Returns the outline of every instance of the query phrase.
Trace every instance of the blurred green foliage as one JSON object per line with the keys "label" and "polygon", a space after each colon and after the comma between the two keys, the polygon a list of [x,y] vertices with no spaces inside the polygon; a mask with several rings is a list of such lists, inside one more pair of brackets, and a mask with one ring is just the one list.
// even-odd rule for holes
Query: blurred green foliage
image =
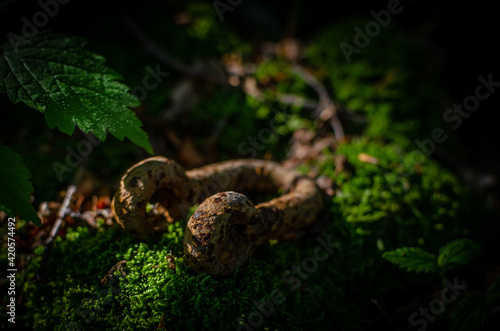
{"label": "blurred green foliage", "polygon": [[[220,280],[194,273],[183,259],[182,242],[185,219],[171,225],[167,233],[140,241],[115,228],[92,232],[85,228],[69,229],[65,238],[58,238],[52,252],[44,282],[36,282],[34,278],[43,252],[37,249],[25,276],[17,275],[26,299],[26,313],[18,319],[20,324],[42,330],[65,329],[153,329],[165,326],[169,329],[235,329],[240,318],[248,322],[249,314],[257,309],[254,302],[267,299],[274,289],[281,289],[287,299],[261,324],[266,329],[359,329],[380,317],[368,300],[386,296],[386,304],[401,305],[401,293],[391,297],[391,293],[410,287],[413,292],[426,291],[437,281],[433,275],[416,276],[405,273],[382,258],[384,251],[410,246],[436,252],[447,243],[462,237],[475,239],[484,247],[493,245],[498,228],[484,222],[477,226],[486,217],[465,187],[452,173],[414,148],[412,140],[426,134],[439,120],[440,90],[436,84],[435,70],[414,40],[391,25],[348,64],[337,44],[352,41],[354,26],[361,26],[367,22],[356,18],[327,27],[312,39],[306,50],[305,65],[326,85],[330,95],[349,111],[363,116],[364,123],[346,123],[346,131],[353,137],[302,170],[314,168],[333,181],[336,195],[328,201],[327,225],[319,233],[309,234],[292,241],[272,241],[261,246],[247,264],[226,279]],[[290,68],[290,63],[277,54],[256,61],[254,78],[264,93],[264,102],[236,90],[214,87],[199,90],[199,101],[187,115],[196,139],[201,141],[214,133],[214,128],[221,125],[216,147],[222,158],[241,157],[240,145],[276,118],[276,133],[255,156],[260,158],[267,152],[279,159],[283,157],[291,134],[299,128],[312,128],[315,124],[310,110],[279,104],[276,93],[289,94],[317,100],[317,94]],[[218,22],[210,3],[188,4],[186,24],[177,24],[171,19],[162,19],[165,13],[152,13],[150,19],[158,23],[155,30],[148,31],[156,40],[164,42],[172,54],[186,61],[215,58],[237,52],[246,61],[253,55],[250,46],[225,25]],[[130,86],[140,85],[145,72],[136,64],[155,65],[154,61],[146,60],[133,50],[135,46],[119,38],[111,47],[93,43],[125,77]],[[339,245],[328,260],[318,264],[318,269],[301,282],[296,291],[281,280],[284,273],[314,254],[318,235],[323,238],[331,237]],[[135,157],[132,149],[119,147],[112,141],[97,148],[90,169],[109,164],[108,173],[116,178],[129,166],[122,161]],[[173,73],[161,87],[151,92],[143,103],[143,116],[159,115],[166,103],[165,95],[174,87],[179,76]],[[123,260],[127,261],[104,286],[100,282],[116,264]],[[335,159],[342,155],[346,159],[341,170]],[[33,163],[41,157],[39,152],[31,157]],[[374,158],[377,162],[368,162],[363,155]],[[51,157],[62,158],[53,150]],[[7,259],[2,250],[0,261]]]}
{"label": "blurred green foliage", "polygon": [[[385,246],[403,243],[410,245],[423,244],[427,238],[432,244],[437,239],[445,237],[451,238],[470,234],[464,224],[466,217],[462,212],[468,206],[468,196],[466,191],[452,174],[417,150],[406,152],[397,144],[385,144],[365,138],[356,138],[351,142],[345,143],[338,148],[335,155],[345,155],[348,163],[352,168],[347,167],[344,171],[336,174],[333,159],[324,163],[321,168],[322,173],[330,175],[333,179],[336,187],[336,194],[333,200],[333,212],[358,226],[357,231],[361,234],[377,235],[382,232],[386,232],[387,237],[382,239],[389,241]],[[375,158],[377,165],[360,160],[360,154],[365,154]]]}
{"label": "blurred green foliage", "polygon": [[413,38],[393,24],[385,28],[383,32],[370,40],[370,44],[352,57],[352,62],[348,63],[340,47],[331,46],[346,42],[352,44],[355,36],[354,26],[363,27],[367,21],[360,18],[353,18],[326,28],[317,35],[307,52],[306,61],[316,68],[319,75],[326,81],[334,92],[334,98],[342,103],[349,110],[365,114],[367,118],[363,133],[370,137],[388,139],[406,147],[411,146],[413,137],[417,137],[435,127],[439,120],[440,99],[442,92],[437,84],[439,73],[434,63],[424,51],[423,45],[418,45],[417,38]]}

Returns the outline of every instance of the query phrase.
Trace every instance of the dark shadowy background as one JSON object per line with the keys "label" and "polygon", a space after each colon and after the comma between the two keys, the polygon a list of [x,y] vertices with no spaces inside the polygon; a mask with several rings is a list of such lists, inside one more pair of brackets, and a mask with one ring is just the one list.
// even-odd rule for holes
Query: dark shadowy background
{"label": "dark shadowy background", "polygon": [[[392,16],[391,28],[402,29],[423,48],[426,61],[430,61],[442,92],[438,105],[434,104],[414,116],[429,119],[429,112],[436,108],[435,121],[422,126],[427,129],[411,139],[428,139],[435,125],[444,129],[450,138],[438,147],[432,156],[458,175],[465,185],[472,187],[480,198],[493,196],[495,208],[500,208],[500,158],[497,145],[500,141],[498,118],[500,87],[455,131],[440,119],[445,111],[474,93],[480,76],[487,77],[491,74],[494,81],[500,82],[500,73],[498,69],[498,11],[494,3],[485,1],[437,3],[414,0],[403,0],[403,12]],[[132,87],[141,83],[146,65],[155,66],[158,60],[151,58],[124,23],[123,15],[130,17],[163,49],[188,64],[201,60],[215,59],[220,62],[221,54],[207,54],[206,50],[190,44],[169,34],[168,27],[181,20],[186,4],[193,1],[166,2],[158,1],[88,1],[70,0],[67,5],[59,5],[59,12],[45,27],[70,36],[79,36],[88,39],[88,49],[105,57],[109,67],[115,69],[122,75],[126,84]],[[228,31],[228,46],[230,33],[236,32],[252,46],[261,47],[264,41],[278,42],[288,38],[294,38],[306,44],[325,27],[352,17],[360,17],[367,22],[373,19],[369,12],[386,9],[389,1],[345,1],[328,2],[297,0],[286,2],[272,2],[261,0],[245,0],[231,12],[224,13],[225,20],[215,22]],[[0,104],[3,114],[0,123],[0,141],[23,155],[35,187],[35,202],[61,200],[61,193],[71,181],[73,174],[66,174],[63,181],[55,181],[51,161],[56,160],[63,162],[67,146],[74,146],[85,137],[77,128],[72,137],[48,128],[43,115],[20,104],[14,105],[6,95],[0,95]],[[190,148],[210,157],[202,159],[201,164],[238,156],[237,152],[221,154],[219,142],[214,144],[214,151],[203,151],[203,141],[208,139],[205,131],[197,133],[193,131],[206,129],[203,120],[182,120],[165,123],[160,119],[169,102],[171,90],[186,77],[163,64],[162,69],[173,73],[168,78],[168,83],[151,92],[146,101],[136,112],[150,138],[156,154],[173,157],[187,168],[194,166],[186,161],[194,158],[193,153],[182,158],[173,153],[173,147],[164,142],[174,136],[182,140],[192,139],[192,145],[182,144],[184,153],[190,154]],[[147,157],[147,153],[129,141],[121,142],[109,135],[106,141],[93,152],[88,165],[92,185],[98,187],[91,193],[101,197],[110,197],[114,192],[121,176],[132,164]],[[8,14],[0,13],[0,44],[8,41],[7,35],[10,31],[21,35],[22,17],[30,17],[40,9],[38,1],[24,1],[18,0],[6,7]],[[244,103],[238,97],[230,100],[222,100],[222,105],[235,109]],[[196,92],[212,89],[204,82],[196,82]],[[269,158],[279,159],[288,151],[282,151]],[[203,93],[210,96],[233,96],[230,94]],[[218,42],[223,44],[227,41],[222,37]],[[261,56],[257,50],[252,56]],[[332,44],[332,48],[338,48],[339,44]],[[215,8],[211,14],[216,17]],[[260,59],[250,59],[256,63]]]}
{"label": "dark shadowy background", "polygon": [[[498,12],[494,3],[485,1],[440,3],[419,1],[400,1],[404,11],[392,17],[392,22],[415,38],[421,40],[434,61],[440,63],[441,71],[438,76],[445,91],[441,107],[443,112],[455,103],[461,103],[465,97],[474,92],[479,75],[493,74],[493,80],[500,81],[496,64],[498,57]],[[319,30],[331,23],[356,15],[372,19],[369,12],[387,8],[388,1],[339,1],[326,3],[321,1],[292,1],[287,3],[252,0],[245,0],[231,12],[226,12],[223,24],[230,30],[235,30],[242,36],[250,41],[279,40],[285,37],[294,37],[306,41]],[[72,1],[59,7],[60,13],[50,20],[46,28],[70,35],[82,36],[89,39],[89,49],[106,56],[103,45],[111,46],[116,42],[127,42],[140,48],[138,42],[132,37],[120,18],[120,13],[129,13],[150,31],[163,20],[171,20],[176,13],[170,9],[177,6],[182,11],[183,3],[167,5],[157,1]],[[497,118],[499,96],[497,92],[480,104],[479,109],[462,124],[458,130],[448,130],[448,134],[455,136],[456,140],[449,139],[435,156],[456,171],[473,173],[472,178],[486,174],[499,175],[500,159],[496,145],[500,140]],[[3,109],[1,140],[7,142],[18,139],[31,138],[32,131],[36,130],[32,137],[48,131],[41,114],[31,113],[21,106],[13,106],[4,95],[0,101]],[[5,42],[8,31],[21,34],[22,17],[38,11],[39,7],[36,1],[17,1],[8,7],[9,15],[0,23],[0,35]],[[30,128],[30,132],[20,132],[18,128],[30,120],[28,116],[33,118],[40,127]],[[155,8],[155,17],[150,17],[150,8]],[[164,40],[163,48],[169,49],[168,40]],[[127,84],[128,72],[121,72]],[[108,66],[114,67],[113,59],[108,59]],[[449,145],[457,143],[458,149]],[[149,131],[147,122],[144,130]],[[59,133],[45,133],[50,135]]]}

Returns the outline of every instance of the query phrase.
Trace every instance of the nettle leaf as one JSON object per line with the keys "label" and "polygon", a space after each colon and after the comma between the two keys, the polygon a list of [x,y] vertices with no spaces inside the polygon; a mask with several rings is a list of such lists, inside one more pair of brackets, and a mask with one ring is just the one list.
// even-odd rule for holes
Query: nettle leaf
{"label": "nettle leaf", "polygon": [[463,299],[458,302],[451,315],[450,324],[450,331],[472,331],[481,329],[490,317],[491,308],[485,297],[482,293],[471,293],[466,295]]}
{"label": "nettle leaf", "polygon": [[45,114],[45,118],[50,128],[58,127],[62,132],[72,135],[75,125],[85,132],[91,132],[101,140],[105,140],[108,131],[120,140],[127,138],[152,154],[152,149],[147,135],[141,128],[141,123],[130,108],[141,104],[129,91],[129,87],[117,81],[121,76],[104,65],[105,59],[84,49],[86,43],[85,39],[60,36],[50,33],[39,33],[31,39],[25,39],[21,37],[9,38],[12,42],[2,46],[0,56],[0,91],[5,92],[14,103],[23,102]]}
{"label": "nettle leaf", "polygon": [[0,210],[6,212],[9,217],[13,217],[17,214],[26,220],[31,221],[38,226],[41,226],[41,221],[30,201],[30,195],[34,189],[29,179],[31,175],[27,168],[26,168],[20,155],[13,152],[11,148],[4,146],[0,143],[0,181],[1,185],[0,192]]}
{"label": "nettle leaf", "polygon": [[420,248],[416,247],[403,247],[395,250],[389,251],[383,254],[382,257],[392,263],[399,265],[400,268],[404,268],[408,271],[425,272],[433,272],[439,270],[437,263],[437,258],[435,255],[428,252]]}
{"label": "nettle leaf", "polygon": [[472,240],[468,239],[460,239],[449,243],[440,249],[438,260],[438,265],[445,270],[449,270],[469,263],[476,257],[480,250],[480,246]]}

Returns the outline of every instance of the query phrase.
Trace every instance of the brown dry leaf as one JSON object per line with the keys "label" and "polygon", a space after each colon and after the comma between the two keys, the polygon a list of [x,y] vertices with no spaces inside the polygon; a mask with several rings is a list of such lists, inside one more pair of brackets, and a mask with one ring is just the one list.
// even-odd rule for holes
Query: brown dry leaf
{"label": "brown dry leaf", "polygon": [[358,154],[358,160],[362,162],[374,164],[378,164],[378,159],[365,153],[362,153]]}
{"label": "brown dry leaf", "polygon": [[262,100],[263,98],[262,94],[257,87],[257,83],[254,77],[249,77],[247,78],[246,78],[243,85],[243,89],[245,93],[257,99],[258,100]]}
{"label": "brown dry leaf", "polygon": [[316,183],[328,196],[333,197],[333,196],[335,193],[333,189],[333,181],[328,177],[324,175],[320,175],[316,180]]}
{"label": "brown dry leaf", "polygon": [[284,55],[286,58],[292,61],[295,61],[300,58],[300,56],[302,52],[302,48],[299,42],[299,40],[291,38],[285,38],[283,41],[276,45],[277,50],[277,53]]}
{"label": "brown dry leaf", "polygon": [[320,159],[326,149],[334,150],[336,145],[336,139],[331,135],[327,135],[321,138],[316,136],[315,132],[304,129],[300,129],[295,131],[290,141],[291,147],[287,160],[283,163],[285,167],[293,167],[316,160]]}
{"label": "brown dry leaf", "polygon": [[187,136],[182,143],[182,145],[179,151],[179,156],[178,156],[180,163],[184,164],[188,168],[199,166],[204,163],[204,159],[201,155],[197,150],[191,138]]}

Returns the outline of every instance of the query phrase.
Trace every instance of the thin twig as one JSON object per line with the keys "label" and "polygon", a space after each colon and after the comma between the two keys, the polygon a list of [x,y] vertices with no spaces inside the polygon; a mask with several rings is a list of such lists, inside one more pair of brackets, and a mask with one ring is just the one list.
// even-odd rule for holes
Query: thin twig
{"label": "thin twig", "polygon": [[45,245],[46,245],[53,241],[53,240],[59,231],[63,222],[63,220],[67,213],[67,209],[73,195],[76,191],[76,186],[74,185],[69,185],[66,191],[65,197],[62,204],[61,205],[57,215],[57,218],[51,230],[50,234],[45,243]]}
{"label": "thin twig", "polygon": [[81,213],[77,211],[68,211],[67,216],[71,217],[72,219],[85,222],[88,226],[92,227],[96,227],[95,221],[98,216],[101,216],[107,220],[107,219],[111,218],[111,209],[98,209],[100,210],[92,211],[87,211],[83,213]]}
{"label": "thin twig", "polygon": [[68,207],[71,201],[71,199],[77,188],[77,185],[83,175],[85,168],[82,166],[78,168],[72,184],[68,186],[67,191],[66,189],[65,197],[59,209],[57,214],[57,218],[52,227],[49,236],[46,240],[44,244],[45,248],[37,275],[37,279],[40,280],[42,279],[44,271],[52,249],[53,242],[59,231],[64,222],[64,218],[69,212]]}
{"label": "thin twig", "polygon": [[392,329],[393,330],[395,330],[394,326],[392,322],[382,307],[376,299],[372,299],[371,302],[377,307],[379,311],[383,316],[388,323]]}
{"label": "thin twig", "polygon": [[338,141],[342,141],[344,138],[344,131],[341,123],[338,117],[337,107],[336,106],[329,95],[324,85],[309,72],[305,69],[298,65],[294,65],[292,68],[293,72],[303,79],[309,86],[315,90],[318,95],[319,99],[319,107],[316,109],[315,114],[317,117],[322,118],[324,113],[330,121],[332,127],[334,131],[335,137]]}
{"label": "thin twig", "polygon": [[[316,117],[324,118],[324,120],[330,120],[336,138],[339,142],[344,139],[344,131],[337,114],[337,108],[332,100],[323,84],[307,71],[298,65],[294,65],[293,68],[295,73],[301,77],[318,93],[319,99],[319,104],[315,101],[306,99],[299,96],[283,94],[276,95],[276,97],[281,103],[316,109]],[[145,51],[152,56],[176,70],[188,76],[199,78],[207,81],[225,86],[230,86],[224,77],[217,76],[201,67],[190,66],[159,48],[154,42],[136,23],[128,14],[122,14],[123,21],[134,37],[142,44]],[[245,85],[243,90],[248,94],[260,100],[262,99],[262,94],[257,93],[256,86],[250,91]]]}
{"label": "thin twig", "polygon": [[317,101],[301,97],[301,96],[289,94],[282,94],[278,93],[277,92],[276,97],[281,103],[288,105],[297,106],[310,109],[316,109],[319,107],[319,103]]}
{"label": "thin twig", "polygon": [[[317,101],[305,98],[297,95],[289,94],[276,93],[274,96],[278,101],[286,105],[301,107],[311,109],[316,109],[319,107],[319,103]],[[246,94],[262,102],[266,101],[265,94],[258,88],[257,83],[254,77],[248,77],[244,79],[243,90]],[[275,100],[271,98],[267,98],[269,102]]]}
{"label": "thin twig", "polygon": [[228,85],[226,79],[216,76],[202,68],[188,65],[180,60],[169,54],[165,51],[159,48],[154,42],[136,23],[128,14],[122,14],[122,17],[125,24],[134,37],[140,42],[147,53],[163,63],[180,72],[188,76],[194,77],[222,85]]}

